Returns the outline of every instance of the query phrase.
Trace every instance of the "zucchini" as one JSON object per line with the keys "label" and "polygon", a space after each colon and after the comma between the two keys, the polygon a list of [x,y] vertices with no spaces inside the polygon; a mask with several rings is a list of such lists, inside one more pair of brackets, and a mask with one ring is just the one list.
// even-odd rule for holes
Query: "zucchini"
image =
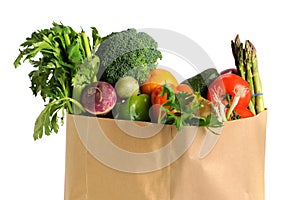
{"label": "zucchini", "polygon": [[200,93],[202,97],[206,98],[208,90],[208,87],[219,75],[218,71],[214,68],[209,68],[196,75],[183,81],[182,83],[187,84],[195,91],[193,92],[198,92]]}

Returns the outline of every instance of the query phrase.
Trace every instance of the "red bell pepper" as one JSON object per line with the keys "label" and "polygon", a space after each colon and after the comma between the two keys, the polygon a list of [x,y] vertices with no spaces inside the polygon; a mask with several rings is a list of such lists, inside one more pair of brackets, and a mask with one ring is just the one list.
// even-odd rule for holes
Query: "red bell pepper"
{"label": "red bell pepper", "polygon": [[[151,96],[152,109],[154,121],[157,122],[159,115],[163,115],[165,113],[161,113],[161,106],[168,101],[168,98],[167,93],[163,93],[163,87],[164,86],[160,85],[156,87],[154,87],[156,88],[152,91]],[[176,87],[172,84],[167,84],[172,87],[175,94],[179,93],[180,92],[186,92],[192,94],[193,94],[193,90],[186,84],[180,84],[177,86]],[[170,107],[168,106],[163,106],[168,109]],[[171,112],[176,112],[175,110]]]}

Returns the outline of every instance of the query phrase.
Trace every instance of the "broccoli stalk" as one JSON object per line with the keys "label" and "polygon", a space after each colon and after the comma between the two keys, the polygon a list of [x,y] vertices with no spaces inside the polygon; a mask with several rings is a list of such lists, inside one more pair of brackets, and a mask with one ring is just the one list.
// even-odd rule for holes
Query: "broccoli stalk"
{"label": "broccoli stalk", "polygon": [[139,83],[143,83],[149,75],[149,71],[155,69],[157,66],[157,60],[162,58],[162,54],[157,48],[157,43],[152,37],[147,34],[143,32],[138,32],[134,29],[129,29],[119,32],[115,32],[105,37],[96,53],[96,55],[100,57],[100,68],[97,76],[99,80],[107,82],[113,85],[122,77],[127,76],[131,76],[138,80]]}

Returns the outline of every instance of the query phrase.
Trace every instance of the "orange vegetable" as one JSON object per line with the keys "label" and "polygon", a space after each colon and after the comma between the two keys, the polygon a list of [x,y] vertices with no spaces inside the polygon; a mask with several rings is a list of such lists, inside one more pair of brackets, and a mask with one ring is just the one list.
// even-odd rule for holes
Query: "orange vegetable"
{"label": "orange vegetable", "polygon": [[168,83],[172,84],[176,87],[178,84],[177,80],[176,79],[173,74],[169,71],[164,69],[159,69],[159,68],[150,71],[150,74],[146,80],[141,86],[141,93],[151,95],[152,92],[157,86],[162,85]]}

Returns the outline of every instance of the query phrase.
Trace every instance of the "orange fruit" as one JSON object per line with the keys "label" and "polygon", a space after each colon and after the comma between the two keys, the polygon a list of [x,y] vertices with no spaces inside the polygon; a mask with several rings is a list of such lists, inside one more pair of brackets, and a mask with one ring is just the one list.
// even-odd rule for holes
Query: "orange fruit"
{"label": "orange fruit", "polygon": [[167,83],[173,84],[175,87],[179,84],[178,83],[174,75],[169,71],[165,69],[162,69],[158,68],[153,70],[152,71],[151,69],[150,74],[145,81],[141,86],[141,93],[147,94],[150,95],[153,90],[158,86]]}

